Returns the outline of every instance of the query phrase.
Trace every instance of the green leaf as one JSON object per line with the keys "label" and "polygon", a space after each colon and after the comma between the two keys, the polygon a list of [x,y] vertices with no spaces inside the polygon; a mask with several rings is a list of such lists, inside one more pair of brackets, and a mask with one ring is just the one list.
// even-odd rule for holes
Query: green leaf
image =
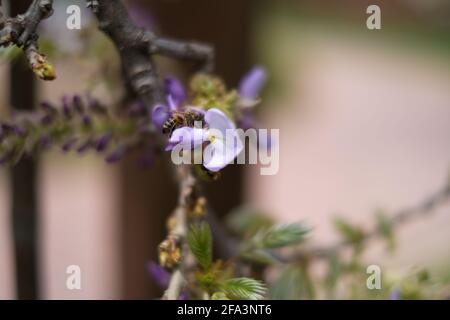
{"label": "green leaf", "polygon": [[381,211],[378,211],[376,214],[378,228],[382,237],[386,241],[388,249],[391,253],[395,248],[395,240],[392,223],[390,219]]}
{"label": "green leaf", "polygon": [[357,226],[354,226],[349,223],[342,218],[338,217],[334,219],[334,225],[337,231],[348,241],[354,244],[358,244],[362,242],[364,234],[362,230]]}
{"label": "green leaf", "polygon": [[337,254],[335,253],[330,256],[328,263],[328,268],[325,279],[325,284],[327,288],[327,291],[328,299],[334,299],[336,285],[338,281],[340,275],[342,274],[343,268],[342,264]]}
{"label": "green leaf", "polygon": [[265,231],[263,231],[261,235],[257,235],[256,238],[259,243],[261,247],[270,249],[283,247],[298,244],[303,240],[305,236],[311,229],[301,224],[285,224],[283,225],[277,225],[272,227]]}
{"label": "green leaf", "polygon": [[271,299],[278,300],[290,300],[313,299],[315,298],[315,289],[314,287],[308,271],[305,266],[296,265],[292,265],[285,268],[271,286]]}
{"label": "green leaf", "polygon": [[264,284],[260,281],[249,278],[243,278],[236,278],[230,279],[225,281],[222,286],[222,290],[226,293],[227,297],[232,299],[253,300],[259,300],[263,299],[266,292],[266,288]]}
{"label": "green leaf", "polygon": [[187,238],[187,242],[190,249],[197,261],[204,269],[208,269],[211,265],[212,261],[212,237],[210,227],[205,221],[191,225]]}
{"label": "green leaf", "polygon": [[230,229],[230,230],[239,235],[253,235],[262,229],[266,229],[272,226],[274,223],[273,219],[267,216],[263,213],[251,208],[246,207],[242,207],[232,211],[227,217],[226,220],[227,225]]}

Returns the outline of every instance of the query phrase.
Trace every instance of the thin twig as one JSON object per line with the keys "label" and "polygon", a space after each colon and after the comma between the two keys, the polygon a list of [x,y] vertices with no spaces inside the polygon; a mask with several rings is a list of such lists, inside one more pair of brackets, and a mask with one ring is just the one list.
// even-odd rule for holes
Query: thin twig
{"label": "thin twig", "polygon": [[196,180],[192,174],[190,166],[183,165],[176,168],[177,174],[177,180],[179,183],[179,194],[178,205],[175,211],[175,225],[168,235],[168,238],[175,238],[178,244],[181,248],[181,261],[180,263],[173,272],[171,278],[168,288],[165,293],[163,298],[169,300],[174,300],[178,299],[182,288],[185,282],[183,275],[183,263],[186,259],[187,253],[185,241],[188,230],[188,213],[192,200],[195,196],[196,186]]}
{"label": "thin twig", "polygon": [[[401,210],[391,216],[388,221],[394,229],[414,219],[422,216],[426,216],[430,214],[439,207],[444,205],[450,201],[450,184],[448,184],[415,206]],[[292,262],[302,260],[306,258],[326,258],[351,246],[353,243],[349,241],[342,241],[331,246],[317,247],[311,247],[285,256],[281,258],[284,262]],[[382,234],[381,228],[373,228],[373,229],[362,234],[362,238],[361,241],[365,243],[380,237]]]}
{"label": "thin twig", "polygon": [[23,14],[20,14],[15,17],[4,17],[2,13],[0,13],[0,47],[6,47],[14,45],[23,48],[29,63],[33,71],[43,80],[53,80],[55,77],[53,68],[46,60],[45,56],[38,52],[38,46],[37,42],[38,38],[37,29],[41,21],[49,17],[53,14],[53,0],[33,0],[27,11]]}

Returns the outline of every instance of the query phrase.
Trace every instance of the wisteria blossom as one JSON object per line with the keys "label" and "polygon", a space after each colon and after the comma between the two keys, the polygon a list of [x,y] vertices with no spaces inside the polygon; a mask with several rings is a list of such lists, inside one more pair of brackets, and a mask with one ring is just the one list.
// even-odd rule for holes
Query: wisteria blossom
{"label": "wisteria blossom", "polygon": [[234,122],[230,119],[221,111],[213,107],[205,113],[205,122],[207,127],[203,128],[195,127],[183,127],[175,130],[171,136],[166,150],[172,150],[177,146],[182,150],[190,150],[202,147],[204,143],[208,143],[203,150],[203,164],[206,169],[215,172],[219,171],[232,162],[243,150],[243,144],[237,132]]}
{"label": "wisteria blossom", "polygon": [[177,110],[181,110],[184,103],[187,97],[186,91],[181,83],[174,77],[169,76],[164,79],[166,94],[167,92],[167,104],[158,104],[153,108],[151,117],[152,121],[156,128],[161,129],[166,121],[170,117],[171,113]]}

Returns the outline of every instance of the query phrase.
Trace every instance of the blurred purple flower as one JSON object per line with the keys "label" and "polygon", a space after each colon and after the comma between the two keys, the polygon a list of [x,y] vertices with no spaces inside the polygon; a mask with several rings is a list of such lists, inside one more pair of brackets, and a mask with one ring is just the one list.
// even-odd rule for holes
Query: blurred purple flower
{"label": "blurred purple flower", "polygon": [[84,126],[88,127],[92,125],[92,118],[88,115],[83,115],[82,117],[82,121]]}
{"label": "blurred purple flower", "polygon": [[63,113],[66,118],[67,119],[71,119],[72,115],[72,110],[70,104],[69,98],[68,96],[64,96],[62,99],[62,109]]}
{"label": "blurred purple flower", "polygon": [[262,88],[265,83],[267,78],[267,74],[264,68],[260,66],[256,66],[247,73],[242,79],[239,85],[239,94],[243,99],[250,100],[256,100]]}
{"label": "blurred purple flower", "polygon": [[26,129],[23,128],[19,126],[14,126],[14,131],[16,135],[22,137],[26,136],[27,132]]}
{"label": "blurred purple flower", "polygon": [[181,292],[178,298],[178,300],[189,300],[189,296],[188,293],[184,292]]}
{"label": "blurred purple flower", "polygon": [[77,138],[71,137],[73,138],[69,138],[66,142],[64,142],[61,148],[63,151],[64,152],[69,152],[76,143],[77,142]]}
{"label": "blurred purple flower", "polygon": [[79,95],[75,95],[72,100],[73,104],[73,108],[80,114],[83,114],[84,112],[84,105],[82,99]]}
{"label": "blurred purple flower", "polygon": [[175,77],[169,76],[164,79],[165,88],[167,95],[167,103],[154,106],[151,117],[152,117],[152,121],[156,128],[161,130],[164,124],[170,117],[173,111],[182,109],[184,103],[187,97],[187,94],[183,85]]}
{"label": "blurred purple flower", "polygon": [[402,300],[401,291],[401,289],[397,286],[395,286],[391,291],[390,296],[390,300]]}
{"label": "blurred purple flower", "polygon": [[96,142],[96,148],[97,152],[103,152],[107,147],[110,141],[111,141],[112,135],[111,133],[107,133],[100,137]]}
{"label": "blurred purple flower", "polygon": [[46,149],[50,146],[50,139],[48,135],[43,135],[40,139],[40,144],[41,148]]}
{"label": "blurred purple flower", "polygon": [[179,144],[182,149],[194,149],[200,146],[205,142],[209,142],[203,152],[203,164],[206,169],[215,172],[219,171],[233,161],[240,153],[243,149],[243,144],[236,130],[234,122],[227,117],[223,112],[214,108],[207,111],[205,115],[205,121],[209,128],[199,128],[183,127],[175,130],[170,137],[166,150],[170,151]]}
{"label": "blurred purple flower", "polygon": [[170,273],[161,266],[153,261],[150,261],[147,265],[147,269],[150,274],[155,281],[161,288],[166,289],[169,284],[171,275],[170,274]]}
{"label": "blurred purple flower", "polygon": [[92,142],[89,140],[83,143],[77,148],[77,152],[78,154],[82,154],[86,152],[92,145]]}
{"label": "blurred purple flower", "polygon": [[166,76],[164,79],[164,83],[166,92],[169,98],[169,99],[173,99],[173,104],[176,106],[180,106],[184,103],[187,98],[187,94],[185,89],[183,85],[179,80],[172,76]]}
{"label": "blurred purple flower", "polygon": [[47,102],[42,102],[40,105],[41,109],[45,111],[46,112],[51,113],[55,113],[56,111],[56,109],[51,103]]}
{"label": "blurred purple flower", "polygon": [[105,158],[105,161],[110,164],[120,161],[123,157],[126,151],[126,146],[124,145],[119,145],[116,149]]}
{"label": "blurred purple flower", "polygon": [[90,96],[88,96],[88,107],[92,112],[100,115],[104,115],[107,114],[107,109],[96,99]]}

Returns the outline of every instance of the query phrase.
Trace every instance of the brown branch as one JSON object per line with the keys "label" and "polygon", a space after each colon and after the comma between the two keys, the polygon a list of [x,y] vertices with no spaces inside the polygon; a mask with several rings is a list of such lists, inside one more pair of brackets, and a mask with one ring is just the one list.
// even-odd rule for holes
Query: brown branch
{"label": "brown branch", "polygon": [[37,29],[41,21],[49,17],[53,14],[53,0],[33,0],[27,11],[12,18],[4,17],[0,12],[0,47],[7,47],[13,45],[23,48],[29,63],[33,71],[43,80],[53,80],[55,76],[53,68],[46,60],[45,56],[38,52],[38,46],[37,42],[38,38]]}
{"label": "brown branch", "polygon": [[122,64],[122,68],[125,78],[126,85],[130,90],[132,94],[137,96],[144,101],[149,109],[153,107],[156,103],[165,103],[165,97],[164,92],[157,68],[152,57],[156,54],[160,54],[179,59],[201,61],[203,70],[207,71],[211,71],[213,67],[213,49],[209,46],[192,42],[185,42],[165,39],[157,36],[153,33],[137,27],[131,20],[121,0],[99,0],[97,1],[88,1],[88,5],[96,9],[94,12],[99,22],[100,29],[109,36],[114,43],[120,53]]}
{"label": "brown branch", "polygon": [[[173,218],[175,222],[171,228],[167,237],[163,244],[168,241],[175,241],[179,251],[180,249],[180,258],[172,273],[171,279],[168,287],[162,299],[173,300],[177,300],[181,292],[181,290],[185,282],[183,274],[187,254],[187,250],[185,240],[187,236],[188,228],[188,214],[197,195],[197,182],[192,173],[192,168],[187,165],[183,165],[176,168],[177,180],[180,186],[178,204],[175,210]],[[170,260],[170,251],[168,254]],[[161,257],[161,250],[160,252],[160,259]],[[164,251],[163,254],[167,254]]]}
{"label": "brown branch", "polygon": [[[161,54],[177,59],[198,61],[202,63],[202,71],[212,71],[213,65],[213,49],[208,46],[191,42],[184,42],[159,38],[154,34],[137,27],[131,20],[121,0],[99,0],[97,1],[88,1],[88,6],[92,8],[99,22],[99,27],[114,43],[120,55],[125,84],[131,94],[141,99],[146,105],[149,112],[156,103],[165,103],[165,95],[158,71],[153,58],[154,54]],[[183,261],[186,257],[185,240],[187,232],[188,219],[187,214],[197,189],[196,182],[189,166],[182,166],[176,168],[180,193],[177,207],[174,214],[175,222],[166,239],[160,246],[160,262],[167,267],[174,268],[169,286],[164,295],[163,299],[178,299],[182,287],[184,283],[183,270]]]}

